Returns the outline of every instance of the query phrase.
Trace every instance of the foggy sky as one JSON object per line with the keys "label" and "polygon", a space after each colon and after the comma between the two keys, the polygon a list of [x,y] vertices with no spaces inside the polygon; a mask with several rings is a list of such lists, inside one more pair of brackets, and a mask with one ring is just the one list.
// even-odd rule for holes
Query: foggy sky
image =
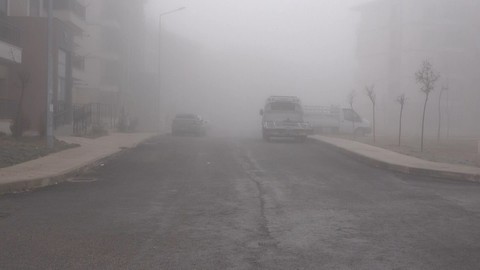
{"label": "foggy sky", "polygon": [[162,25],[165,30],[185,37],[213,50],[224,51],[248,52],[288,63],[296,68],[295,74],[289,74],[298,82],[297,89],[292,89],[292,93],[277,93],[281,94],[295,94],[306,100],[319,100],[315,103],[334,104],[344,104],[346,94],[351,90],[355,66],[355,32],[358,15],[349,8],[369,0],[346,0],[342,1],[322,0],[218,0],[150,0],[147,6],[147,14],[150,24],[157,25],[159,13],[185,6],[186,10],[163,17]]}

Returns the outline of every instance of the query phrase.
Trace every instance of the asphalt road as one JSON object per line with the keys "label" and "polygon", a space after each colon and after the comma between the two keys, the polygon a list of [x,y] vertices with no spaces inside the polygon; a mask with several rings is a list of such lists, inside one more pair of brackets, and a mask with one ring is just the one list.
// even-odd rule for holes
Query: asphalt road
{"label": "asphalt road", "polygon": [[349,158],[313,140],[303,144],[285,141],[269,143],[256,139],[177,137],[164,136],[126,152],[73,181],[28,193],[0,197],[0,269],[370,269],[480,269],[480,184],[406,176],[370,167]]}

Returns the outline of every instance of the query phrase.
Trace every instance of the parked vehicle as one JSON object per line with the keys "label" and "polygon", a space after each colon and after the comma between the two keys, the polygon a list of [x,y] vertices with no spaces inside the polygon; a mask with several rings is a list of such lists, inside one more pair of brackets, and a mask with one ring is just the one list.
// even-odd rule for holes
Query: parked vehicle
{"label": "parked vehicle", "polygon": [[195,135],[202,136],[206,134],[207,125],[207,121],[204,120],[200,115],[192,114],[177,114],[172,122],[172,135],[192,134]]}
{"label": "parked vehicle", "polygon": [[335,106],[304,106],[305,116],[305,120],[309,122],[311,125],[315,134],[331,133],[337,134],[336,133],[354,134],[359,136],[363,136],[371,133],[372,129],[369,121],[363,118],[350,108],[342,108]]}
{"label": "parked vehicle", "polygon": [[264,109],[260,110],[260,115],[262,115],[262,130],[263,138],[268,141],[273,137],[289,137],[294,138],[299,141],[304,141],[311,130],[310,125],[303,120],[304,114],[301,102],[298,97],[290,96],[271,96],[266,100]]}

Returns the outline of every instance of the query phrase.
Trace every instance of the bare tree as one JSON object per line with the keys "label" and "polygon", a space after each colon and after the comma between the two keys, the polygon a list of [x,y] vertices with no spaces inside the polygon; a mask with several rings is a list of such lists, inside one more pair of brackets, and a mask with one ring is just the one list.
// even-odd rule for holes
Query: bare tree
{"label": "bare tree", "polygon": [[424,140],[424,129],[426,109],[430,93],[434,90],[436,81],[440,78],[440,75],[434,70],[432,65],[429,60],[425,60],[422,64],[421,68],[415,73],[416,81],[420,86],[420,90],[425,94],[425,100],[424,104],[422,120],[421,137],[421,152],[423,152]]}
{"label": "bare tree", "polygon": [[352,114],[352,135],[354,138],[355,130],[355,123],[353,115],[354,108],[353,105],[356,98],[356,94],[355,90],[353,90],[348,94],[347,98],[347,101],[350,106],[350,107]]}
{"label": "bare tree", "polygon": [[448,84],[443,86],[439,94],[438,109],[438,118],[437,137],[437,144],[440,143],[441,132],[442,114],[442,106],[441,108],[442,96],[443,92],[444,92],[448,91],[449,87]]}
{"label": "bare tree", "polygon": [[400,108],[399,125],[398,142],[399,147],[401,144],[402,125],[402,119],[404,106],[406,102],[406,98],[405,94],[403,94],[398,97],[397,97],[396,101],[400,104]]}
{"label": "bare tree", "polygon": [[373,85],[369,86],[366,86],[365,88],[366,94],[369,98],[372,103],[373,124],[373,142],[375,145],[376,139],[376,119],[375,115],[376,103],[376,94],[374,88],[376,87]]}

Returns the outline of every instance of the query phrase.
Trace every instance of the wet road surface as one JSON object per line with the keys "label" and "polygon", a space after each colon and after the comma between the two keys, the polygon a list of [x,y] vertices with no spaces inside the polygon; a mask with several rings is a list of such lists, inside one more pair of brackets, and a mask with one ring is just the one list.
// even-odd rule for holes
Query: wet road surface
{"label": "wet road surface", "polygon": [[285,141],[267,143],[255,138],[249,139],[181,137],[162,136],[110,160],[74,181],[27,193],[0,197],[0,269],[480,269],[480,184],[407,176],[369,167],[316,142],[296,143]]}

